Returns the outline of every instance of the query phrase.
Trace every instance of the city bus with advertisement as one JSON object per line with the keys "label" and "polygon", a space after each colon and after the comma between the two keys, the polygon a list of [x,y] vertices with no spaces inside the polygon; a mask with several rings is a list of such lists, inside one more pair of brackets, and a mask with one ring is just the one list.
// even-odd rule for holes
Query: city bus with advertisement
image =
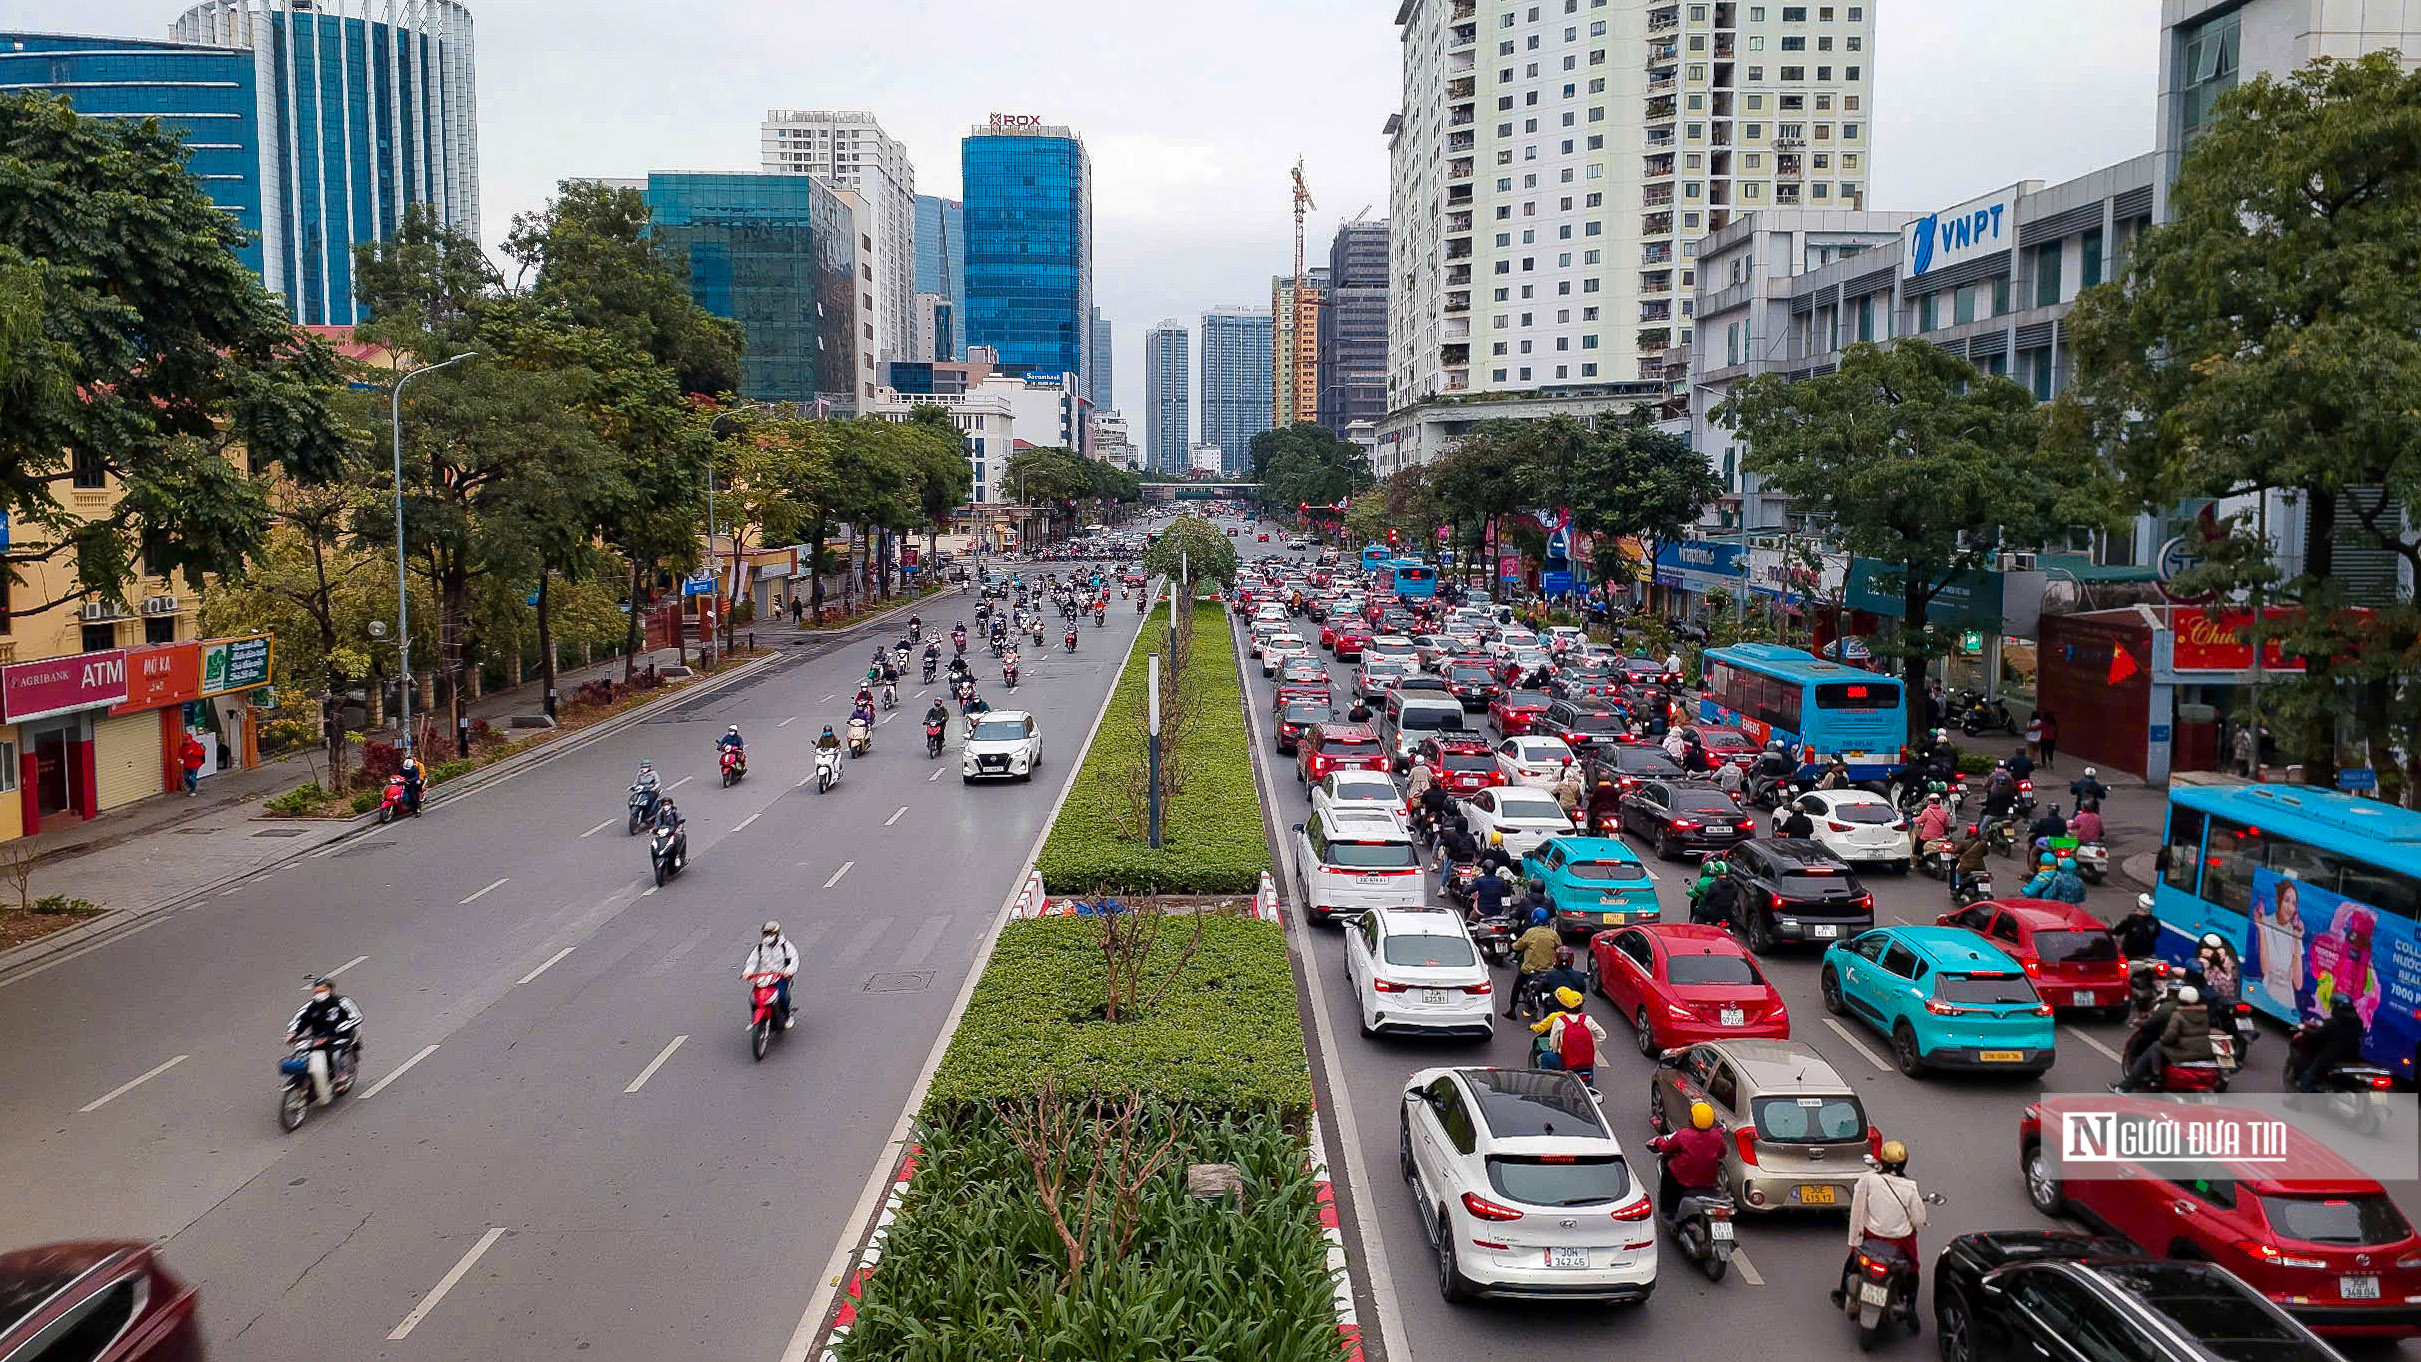
{"label": "city bus with advertisement", "polygon": [[1398,559],[1382,567],[1372,590],[1391,593],[1404,600],[1435,598],[1439,573],[1434,566],[1416,560]]}
{"label": "city bus with advertisement", "polygon": [[1705,681],[1699,717],[1705,723],[1737,726],[1759,745],[1776,740],[1797,757],[1802,779],[1814,779],[1832,757],[1840,756],[1857,782],[1889,782],[1900,772],[1908,725],[1903,686],[1898,680],[1787,647],[1755,643],[1708,649],[1702,658]]}
{"label": "city bus with advertisement", "polygon": [[1361,553],[1361,568],[1366,577],[1373,575],[1389,565],[1394,559],[1394,550],[1385,545],[1373,542],[1365,546]]}
{"label": "city bus with advertisement", "polygon": [[2155,913],[2162,925],[2159,952],[2174,963],[2191,959],[2202,936],[2215,933],[2237,954],[2241,1000],[2288,1025],[2328,1017],[2338,997],[2351,997],[2366,1030],[2364,1057],[2411,1085],[2421,1053],[2421,851],[2421,813],[2319,787],[2264,784],[2174,785],[2156,860]]}

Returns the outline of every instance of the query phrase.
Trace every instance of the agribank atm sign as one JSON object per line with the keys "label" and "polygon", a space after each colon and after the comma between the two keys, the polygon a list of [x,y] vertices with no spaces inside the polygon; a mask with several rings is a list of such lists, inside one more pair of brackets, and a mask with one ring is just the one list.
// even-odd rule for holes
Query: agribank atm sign
{"label": "agribank atm sign", "polygon": [[2014,187],[1921,218],[1903,228],[1902,279],[1914,280],[1975,257],[2007,251],[2016,239],[2015,209],[2019,191]]}

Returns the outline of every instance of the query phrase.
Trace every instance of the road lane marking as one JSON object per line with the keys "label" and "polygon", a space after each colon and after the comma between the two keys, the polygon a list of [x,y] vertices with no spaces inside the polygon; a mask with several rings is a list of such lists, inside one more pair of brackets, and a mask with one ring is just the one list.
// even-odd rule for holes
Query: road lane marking
{"label": "road lane marking", "polygon": [[330,971],[326,977],[332,978],[345,972],[365,962],[369,957],[365,955],[359,955]]}
{"label": "road lane marking", "polygon": [[2068,1025],[2061,1028],[2086,1044],[2114,1063],[2124,1063],[2121,1055],[2093,1036],[2073,1025]]}
{"label": "road lane marking", "polygon": [[819,703],[829,704],[835,699],[834,695],[829,694],[821,698]]}
{"label": "road lane marking", "polygon": [[689,1037],[685,1034],[674,1037],[663,1049],[624,1089],[624,1095],[636,1094],[644,1085],[670,1058]]}
{"label": "road lane marking", "polygon": [[435,1286],[385,1338],[391,1342],[404,1340],[463,1278],[498,1239],[508,1232],[506,1228],[491,1226],[438,1282]]}
{"label": "road lane marking", "polygon": [[803,778],[797,782],[794,788],[802,788],[809,784],[814,778],[812,773],[808,776]]}
{"label": "road lane marking", "polygon": [[639,896],[643,898],[653,895],[658,892],[660,886],[650,886],[642,891]]}
{"label": "road lane marking", "polygon": [[796,722],[798,717],[794,715],[784,719],[776,725],[777,729],[781,727],[785,727],[792,723]]}
{"label": "road lane marking", "polygon": [[674,789],[678,789],[681,785],[685,785],[695,778],[694,774],[689,776],[685,776],[671,785],[667,787],[667,792]]}
{"label": "road lane marking", "polygon": [[577,949],[568,945],[517,981],[517,985],[526,985],[532,982]]}
{"label": "road lane marking", "polygon": [[762,814],[761,809],[758,813],[752,814],[734,826],[733,833],[744,829],[755,822]]}
{"label": "road lane marking", "polygon": [[503,877],[460,901],[461,905],[467,905],[479,899],[508,882],[511,877]]}
{"label": "road lane marking", "polygon": [[219,896],[228,896],[239,892],[244,887],[241,885],[233,885],[219,891]]}
{"label": "road lane marking", "polygon": [[897,822],[908,810],[908,806],[901,806],[897,811],[886,820],[884,826],[891,826]]}
{"label": "road lane marking", "polygon": [[854,865],[854,861],[845,861],[822,886],[825,890],[835,886],[848,872]]}
{"label": "road lane marking", "polygon": [[78,1109],[80,1114],[87,1114],[174,1068],[188,1059],[190,1055],[180,1054]]}
{"label": "road lane marking", "polygon": [[621,820],[608,819],[579,835],[581,839],[585,839],[613,825],[617,821]]}
{"label": "road lane marking", "polygon": [[900,958],[900,967],[904,969],[917,965],[929,956],[950,924],[947,919],[937,916],[930,919],[914,934]]}
{"label": "road lane marking", "polygon": [[881,917],[868,922],[837,956],[836,961],[841,964],[850,964],[863,955],[883,936],[897,919],[890,917]]}
{"label": "road lane marking", "polygon": [[1892,1071],[1894,1066],[1878,1056],[1863,1043],[1838,1019],[1825,1018],[1825,1025],[1880,1071]]}
{"label": "road lane marking", "polygon": [[357,1100],[364,1101],[374,1097],[417,1065],[439,1048],[438,1044],[431,1044],[424,1047],[398,1067],[387,1074],[362,1094]]}
{"label": "road lane marking", "polygon": [[1762,1287],[1766,1285],[1765,1279],[1755,1268],[1744,1252],[1736,1247],[1732,1250],[1731,1261],[1741,1276],[1752,1286]]}
{"label": "road lane marking", "polygon": [[928,784],[937,781],[943,773],[944,768],[937,768],[932,775],[928,777]]}

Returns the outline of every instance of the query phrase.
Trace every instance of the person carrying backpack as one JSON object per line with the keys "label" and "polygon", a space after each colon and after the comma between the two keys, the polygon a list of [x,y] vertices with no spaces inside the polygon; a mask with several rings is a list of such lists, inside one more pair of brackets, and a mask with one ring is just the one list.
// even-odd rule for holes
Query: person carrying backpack
{"label": "person carrying backpack", "polygon": [[1593,1083],[1597,1050],[1607,1037],[1601,1026],[1586,1014],[1582,994],[1566,986],[1553,995],[1560,1008],[1531,1027],[1545,1039],[1537,1060],[1538,1067],[1572,1072],[1586,1084]]}

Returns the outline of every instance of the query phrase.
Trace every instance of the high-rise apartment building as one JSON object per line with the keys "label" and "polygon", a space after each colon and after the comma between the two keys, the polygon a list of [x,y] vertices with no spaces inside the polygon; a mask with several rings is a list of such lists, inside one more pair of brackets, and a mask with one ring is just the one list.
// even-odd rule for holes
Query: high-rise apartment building
{"label": "high-rise apartment building", "polygon": [[1103,317],[1099,308],[1094,306],[1091,311],[1090,346],[1088,357],[1091,368],[1088,386],[1090,399],[1097,412],[1108,412],[1115,410],[1113,379],[1113,327],[1109,319]]}
{"label": "high-rise apartment building", "polygon": [[439,222],[477,238],[480,226],[473,27],[469,10],[451,0],[217,0],[192,7],[173,23],[168,41],[0,32],[0,90],[55,92],[87,116],[118,119],[152,117],[185,134],[203,187],[255,241],[240,253],[302,325],[351,325],[362,318],[353,293],[353,246],[391,237],[409,204],[426,204]]}
{"label": "high-rise apartment building", "polygon": [[705,311],[740,322],[747,341],[742,360],[741,396],[762,401],[829,402],[840,412],[860,409],[869,395],[860,382],[861,288],[855,216],[839,192],[812,176],[744,173],[654,174],[637,184],[647,195],[653,237],[687,266],[691,296]]}
{"label": "high-rise apartment building", "polygon": [[1167,319],[1153,326],[1145,335],[1146,433],[1144,464],[1149,471],[1169,473],[1185,472],[1191,440],[1192,400],[1192,376],[1189,332],[1179,320]]}
{"label": "high-rise apartment building", "polygon": [[843,195],[858,220],[858,394],[871,399],[883,363],[908,359],[914,333],[916,280],[916,202],[914,170],[904,144],[889,136],[870,111],[769,110],[761,126],[761,165],[768,172],[814,175]]}
{"label": "high-rise apartment building", "polygon": [[1386,413],[1385,391],[1389,281],[1389,223],[1355,221],[1339,226],[1328,255],[1329,294],[1318,323],[1315,420],[1342,438],[1355,422],[1375,422]]}
{"label": "high-rise apartment building", "polygon": [[1272,282],[1273,353],[1271,407],[1272,425],[1279,427],[1316,420],[1318,336],[1321,313],[1327,298],[1329,278],[1327,268],[1308,269],[1300,287],[1291,276],[1274,276]]}
{"label": "high-rise apartment building", "polygon": [[1274,315],[1268,310],[1243,307],[1220,307],[1201,317],[1201,444],[1219,448],[1223,473],[1232,475],[1249,469],[1251,436],[1272,428],[1272,396],[1274,380]]}
{"label": "high-rise apartment building", "polygon": [[1403,107],[1390,119],[1393,280],[1401,289],[1390,323],[1389,406],[1397,410],[1435,392],[1538,392],[1584,399],[1653,384],[1668,405],[1686,398],[1694,243],[1741,212],[1769,207],[1863,208],[1871,172],[1873,4],[1792,4],[1713,0],[1406,0],[1400,11]]}
{"label": "high-rise apartment building", "polygon": [[974,128],[961,144],[965,214],[966,340],[998,350],[1000,368],[1013,374],[1076,374],[1088,385],[1091,373],[1092,259],[1092,175],[1089,155],[1073,130],[995,114],[989,125]]}
{"label": "high-rise apartment building", "polygon": [[919,294],[939,295],[949,312],[950,326],[946,340],[937,337],[934,344],[935,353],[924,358],[953,362],[965,355],[964,319],[965,305],[963,246],[964,212],[962,202],[921,195],[916,198],[915,250],[916,260],[914,287]]}

